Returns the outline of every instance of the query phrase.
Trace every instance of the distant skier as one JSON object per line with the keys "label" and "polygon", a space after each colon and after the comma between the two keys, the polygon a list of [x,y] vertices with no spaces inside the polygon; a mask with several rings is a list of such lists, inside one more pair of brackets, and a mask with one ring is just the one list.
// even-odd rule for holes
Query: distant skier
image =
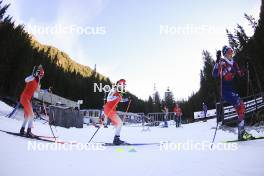
{"label": "distant skier", "polygon": [[176,127],[180,127],[181,119],[182,115],[182,111],[179,105],[180,104],[176,104],[173,109],[173,110],[175,117]]}
{"label": "distant skier", "polygon": [[203,101],[202,106],[202,107],[204,115],[204,122],[208,121],[206,120],[207,116],[207,110],[208,110],[207,106]]}
{"label": "distant skier", "polygon": [[167,106],[165,105],[162,111],[164,114],[164,126],[163,127],[167,128],[168,126],[168,121],[167,123],[168,117],[169,112]]}
{"label": "distant skier", "polygon": [[107,101],[105,105],[104,106],[104,115],[111,120],[111,121],[116,128],[115,134],[113,142],[114,145],[120,145],[126,142],[120,140],[120,134],[123,122],[122,122],[121,118],[117,115],[116,110],[116,108],[119,102],[127,102],[128,100],[128,98],[123,99],[123,94],[125,89],[126,81],[127,80],[121,79],[118,82],[117,80],[116,86],[113,88],[112,88],[107,97]]}
{"label": "distant skier", "polygon": [[20,130],[20,135],[24,135],[25,133],[25,129],[27,122],[28,124],[28,126],[26,134],[27,137],[34,137],[34,134],[32,134],[31,129],[33,126],[33,116],[34,116],[31,100],[33,96],[34,92],[40,89],[40,80],[43,78],[44,74],[44,70],[40,64],[37,69],[33,74],[29,76],[25,79],[26,85],[20,97],[20,102],[22,105],[24,109],[24,120],[22,126]]}
{"label": "distant skier", "polygon": [[[222,76],[222,98],[226,101],[234,106],[238,115],[238,140],[248,140],[252,138],[253,138],[253,136],[245,131],[244,125],[245,109],[245,105],[236,92],[233,87],[233,80],[235,75],[241,76],[242,78],[243,74],[239,68],[238,64],[233,60],[233,55],[234,53],[232,48],[227,46],[224,46],[222,50],[222,51],[224,58],[221,58],[221,51],[217,51],[217,58],[216,63],[213,70],[213,75],[215,78],[221,76]],[[222,71],[222,75],[220,75],[221,73]]]}

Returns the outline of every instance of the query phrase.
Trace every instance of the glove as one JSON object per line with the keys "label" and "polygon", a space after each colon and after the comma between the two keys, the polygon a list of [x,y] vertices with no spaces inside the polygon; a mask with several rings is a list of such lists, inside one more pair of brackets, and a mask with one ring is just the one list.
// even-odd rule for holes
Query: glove
{"label": "glove", "polygon": [[220,63],[219,62],[221,58],[221,51],[219,49],[216,54],[216,59],[217,57],[216,62],[216,63]]}
{"label": "glove", "polygon": [[49,89],[43,89],[44,93],[48,93],[49,91]]}
{"label": "glove", "polygon": [[246,76],[244,75],[246,74],[248,70],[244,69],[240,69],[242,70],[238,70],[237,72],[240,77]]}
{"label": "glove", "polygon": [[124,98],[123,101],[124,102],[128,102],[130,100],[128,98]]}

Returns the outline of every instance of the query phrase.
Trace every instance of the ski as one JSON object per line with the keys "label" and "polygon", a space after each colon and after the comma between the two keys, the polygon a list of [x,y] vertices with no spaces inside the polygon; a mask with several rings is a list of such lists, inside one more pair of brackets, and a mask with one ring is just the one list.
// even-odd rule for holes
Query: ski
{"label": "ski", "polygon": [[7,134],[16,136],[30,139],[35,140],[47,142],[53,143],[66,144],[76,144],[76,142],[73,143],[71,142],[57,141],[55,137],[55,140],[51,140],[54,139],[53,137],[49,136],[40,136],[36,135],[36,136],[32,138],[33,137],[29,137],[25,135],[21,135],[20,133],[12,132],[1,130],[0,131],[1,132],[3,132]]}
{"label": "ski", "polygon": [[116,145],[112,143],[100,143],[104,146],[139,146],[154,145],[160,145],[160,143],[125,143],[118,145]]}
{"label": "ski", "polygon": [[36,135],[37,137],[44,138],[53,139],[57,139],[58,137],[59,136],[52,137],[54,136],[48,136]]}
{"label": "ski", "polygon": [[225,141],[225,143],[239,142],[244,142],[248,141],[257,140],[264,139],[264,136],[260,136],[262,137],[255,137],[251,139],[245,140],[233,140]]}
{"label": "ski", "polygon": [[12,132],[1,130],[0,131],[5,133],[8,134],[16,136],[30,139],[35,140],[43,141],[48,142],[56,142],[53,140],[45,139],[38,136],[32,137],[34,138],[30,137],[25,136],[27,135],[22,135],[19,133]]}
{"label": "ski", "polygon": [[[53,137],[54,136],[49,136],[39,135],[35,135],[34,133],[35,137],[42,138],[59,138],[57,136]],[[0,130],[2,132],[8,133],[9,135],[9,133],[12,134],[16,135],[20,135],[20,133],[11,132],[2,130]]]}

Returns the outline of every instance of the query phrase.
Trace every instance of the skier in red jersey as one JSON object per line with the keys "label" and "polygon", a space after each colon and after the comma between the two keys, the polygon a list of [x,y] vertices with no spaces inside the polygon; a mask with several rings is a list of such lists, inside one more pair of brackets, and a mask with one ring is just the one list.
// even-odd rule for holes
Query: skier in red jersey
{"label": "skier in red jersey", "polygon": [[117,115],[116,108],[119,102],[127,102],[128,100],[128,98],[123,99],[123,95],[126,83],[126,80],[122,79],[121,78],[118,82],[117,80],[116,86],[112,88],[107,97],[107,101],[104,107],[104,115],[111,120],[111,121],[116,128],[116,130],[113,142],[114,145],[120,145],[126,142],[120,140],[120,134],[123,122],[122,122],[121,118]]}
{"label": "skier in red jersey", "polygon": [[26,134],[27,137],[31,137],[33,138],[34,136],[31,131],[31,129],[33,125],[33,110],[31,102],[34,92],[40,89],[40,80],[43,78],[44,74],[44,70],[42,66],[40,64],[34,74],[29,76],[25,79],[26,85],[20,97],[20,102],[22,105],[24,109],[24,120],[22,126],[20,130],[20,135],[24,135],[25,133],[25,129],[27,122],[28,124],[28,126]]}

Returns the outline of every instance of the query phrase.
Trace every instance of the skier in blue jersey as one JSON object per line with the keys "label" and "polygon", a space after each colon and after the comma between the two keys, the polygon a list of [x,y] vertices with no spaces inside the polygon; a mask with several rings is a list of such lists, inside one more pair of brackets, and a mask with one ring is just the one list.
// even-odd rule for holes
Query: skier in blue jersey
{"label": "skier in blue jersey", "polygon": [[228,46],[224,46],[222,50],[223,58],[221,58],[221,51],[219,51],[218,50],[216,63],[213,70],[213,75],[215,78],[220,77],[222,77],[222,89],[222,96],[223,100],[224,100],[230,104],[233,105],[236,110],[238,117],[238,140],[248,140],[254,138],[253,136],[245,131],[245,126],[244,122],[245,112],[246,111],[245,106],[243,102],[240,98],[236,91],[234,89],[233,84],[233,80],[236,74],[237,75],[241,77],[245,74],[240,70],[238,65],[234,60],[233,58],[234,52],[232,48]]}

